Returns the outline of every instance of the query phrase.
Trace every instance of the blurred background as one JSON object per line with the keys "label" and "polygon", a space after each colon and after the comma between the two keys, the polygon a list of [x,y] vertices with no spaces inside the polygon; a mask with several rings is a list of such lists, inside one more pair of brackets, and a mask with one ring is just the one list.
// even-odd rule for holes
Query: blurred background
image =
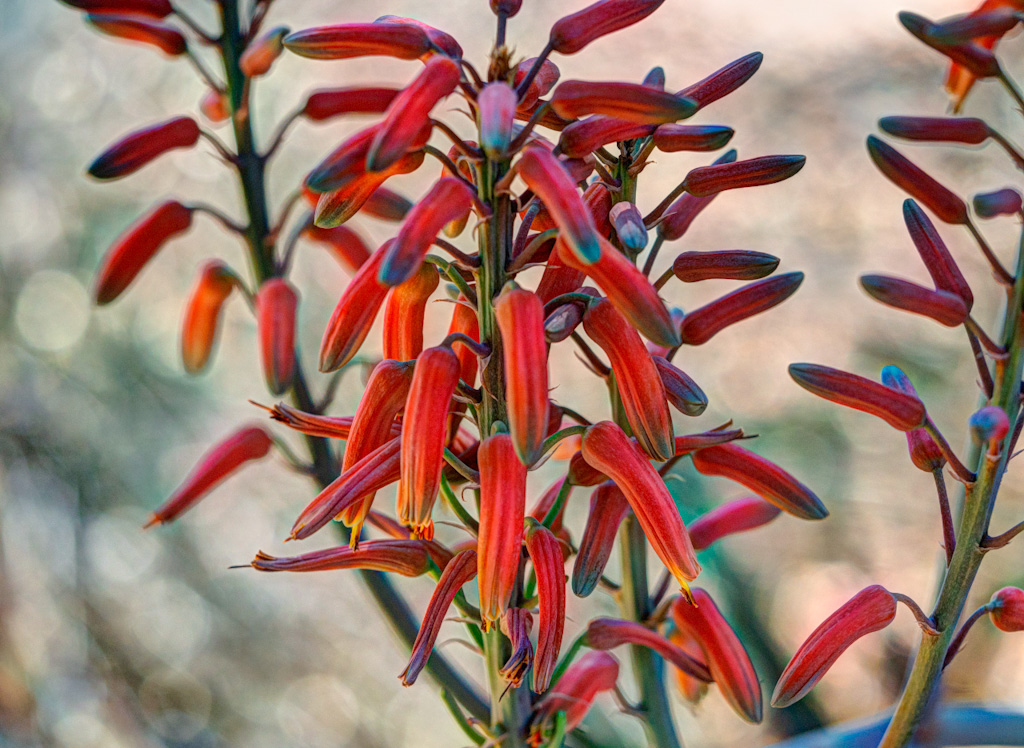
{"label": "blurred background", "polygon": [[[196,109],[204,90],[188,63],[96,34],[56,0],[0,0],[0,421],[0,746],[297,746],[453,746],[466,742],[439,703],[427,677],[407,691],[397,682],[406,656],[353,574],[265,575],[229,568],[262,549],[277,556],[297,552],[279,542],[315,489],[277,457],[245,470],[174,526],[142,532],[141,525],[210,444],[261,413],[246,401],[270,402],[258,371],[253,320],[242,302],[230,301],[212,371],[187,378],[178,357],[183,302],[201,261],[214,255],[242,268],[243,246],[207,218],[165,249],[117,304],[95,310],[90,301],[92,277],[106,246],[147,206],[167,196],[208,202],[241,217],[237,185],[207,144],[168,156],[127,179],[102,186],[83,176],[86,164],[128,131]],[[898,364],[914,379],[937,423],[957,445],[976,400],[975,373],[963,333],[874,304],[858,289],[858,274],[880,271],[924,281],[926,277],[901,221],[902,194],[871,167],[863,143],[881,115],[943,113],[945,61],[903,32],[894,18],[903,0],[779,0],[668,0],[653,18],[556,61],[564,78],[640,80],[655,64],[665,66],[669,90],[681,88],[752,50],[764,51],[766,61],[752,82],[699,115],[700,123],[731,125],[741,158],[774,153],[806,153],[808,166],[791,182],[719,197],[682,240],[662,251],[664,267],[682,249],[750,248],[779,255],[782,271],[803,270],[808,277],[794,299],[676,359],[707,391],[712,404],[700,419],[677,420],[677,433],[705,430],[729,419],[760,438],[752,446],[811,485],[832,511],[826,522],[807,523],[785,516],[761,531],[728,539],[706,558],[703,578],[755,655],[766,694],[793,650],[824,617],[863,586],[876,582],[930,604],[940,560],[940,529],[931,477],[910,466],[903,437],[880,421],[812,398],[788,379],[787,364],[811,360],[875,377],[883,364]],[[680,731],[689,746],[761,746],[810,727],[875,713],[893,703],[918,633],[904,610],[893,627],[854,646],[801,707],[769,714],[760,728],[742,724],[714,691],[696,708],[677,703]],[[269,23],[297,28],[397,14],[416,17],[456,35],[470,60],[484,66],[494,19],[483,0],[425,3],[414,0],[277,0]],[[265,139],[312,87],[407,82],[417,65],[380,59],[317,63],[286,55],[255,90],[257,133]],[[981,624],[944,680],[946,697],[1024,706],[1024,641]],[[347,274],[322,247],[300,245],[293,279],[302,294],[301,335],[308,369]],[[907,153],[963,196],[1014,184],[1017,175],[995,147],[956,150],[906,147]],[[270,183],[274,201],[281,202],[311,166],[365,120],[355,118],[324,126],[298,125],[275,163]],[[603,389],[564,346],[552,358],[555,397],[595,418],[602,417]],[[538,53],[555,18],[584,6],[586,0],[526,1],[508,36],[522,57]],[[977,319],[995,320],[998,296],[966,231],[939,227],[975,287]],[[681,469],[671,482],[689,515],[743,493],[738,486]],[[704,156],[663,155],[644,173],[639,201],[648,211]],[[981,83],[966,108],[1019,142],[1022,126],[996,84]],[[978,605],[1002,585],[1024,582],[1018,548],[988,557],[975,589]],[[590,727],[617,745],[642,745],[638,725],[602,696]],[[1018,469],[1011,469],[993,522],[997,531],[1022,518],[1024,503]],[[664,295],[690,309],[727,291],[729,284],[674,285]],[[571,602],[568,637],[591,616],[615,612],[610,596]],[[1019,227],[1006,218],[983,226],[992,245],[1009,259]],[[478,661],[455,642],[462,630],[448,623],[441,647],[479,682]],[[357,368],[344,377],[331,414],[352,414],[362,385]],[[956,0],[918,0],[913,9],[932,18],[972,9]],[[400,580],[419,616],[432,588],[428,581]],[[359,218],[359,231],[376,245],[393,227]],[[391,185],[413,198],[424,190],[426,173]],[[211,27],[207,0],[176,0]],[[1006,40],[1002,57],[1019,76],[1019,40]],[[579,495],[568,523],[578,538],[587,501]],[[531,485],[538,492],[564,467],[550,462]],[[441,338],[450,312],[432,307],[432,335]]]}

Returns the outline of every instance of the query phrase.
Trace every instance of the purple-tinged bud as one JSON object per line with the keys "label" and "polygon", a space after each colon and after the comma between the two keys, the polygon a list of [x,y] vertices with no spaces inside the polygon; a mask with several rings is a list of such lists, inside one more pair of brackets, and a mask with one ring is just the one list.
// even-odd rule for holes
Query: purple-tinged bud
{"label": "purple-tinged bud", "polygon": [[707,408],[708,400],[705,394],[693,379],[662,356],[652,356],[664,387],[669,404],[685,415],[692,416],[699,416]]}
{"label": "purple-tinged bud", "polygon": [[632,122],[602,115],[595,115],[576,121],[564,128],[559,141],[559,147],[562,153],[571,158],[584,158],[604,145],[649,136],[656,125]]}
{"label": "purple-tinged bud", "polygon": [[1005,587],[994,593],[989,604],[989,615],[992,622],[999,629],[1006,632],[1013,632],[1024,631],[1024,590],[1013,587]]}
{"label": "purple-tinged bud", "polygon": [[969,220],[966,205],[963,200],[939,183],[895,149],[873,135],[867,138],[868,154],[881,172],[899,187],[921,202],[946,223],[957,224],[966,224]]}
{"label": "purple-tinged bud", "polygon": [[933,281],[938,289],[959,295],[969,311],[973,304],[973,295],[971,289],[952,256],[939,235],[933,223],[913,199],[907,199],[903,205],[904,219],[912,240]]}
{"label": "purple-tinged bud", "polygon": [[972,438],[981,444],[989,446],[991,453],[997,453],[1000,445],[1010,430],[1010,423],[1007,414],[1000,408],[996,406],[986,406],[974,413],[969,420],[969,426]]}
{"label": "purple-tinged bud", "polygon": [[962,66],[977,78],[993,77],[1000,74],[1000,67],[998,61],[992,51],[974,43],[969,42],[959,43],[949,43],[941,41],[934,34],[938,27],[923,17],[903,10],[898,16],[900,21],[909,32],[924,43]]}
{"label": "purple-tinged bud", "polygon": [[754,158],[732,163],[699,167],[688,173],[684,181],[686,192],[697,197],[706,197],[726,190],[765,185],[779,182],[789,178],[801,170],[806,162],[806,157],[799,155],[777,155]]}
{"label": "purple-tinged bud", "polygon": [[664,70],[661,66],[656,66],[650,70],[643,80],[641,85],[660,90],[664,90],[666,83],[666,75]]}
{"label": "purple-tinged bud", "polygon": [[512,136],[513,125],[517,103],[516,91],[505,82],[496,81],[486,85],[480,92],[477,99],[478,124],[480,133],[480,145],[488,156],[496,159],[507,150]]}
{"label": "purple-tinged bud", "polygon": [[955,327],[964,323],[968,315],[968,310],[962,298],[951,292],[926,288],[905,280],[881,275],[866,275],[861,277],[860,282],[865,291],[871,296],[882,303],[895,308],[928,317],[948,327]]}
{"label": "purple-tinged bud", "polygon": [[684,125],[669,123],[658,126],[654,133],[654,145],[663,152],[695,151],[713,151],[723,147],[730,141],[734,134],[734,130],[726,126],[703,125]]}
{"label": "purple-tinged bud", "polygon": [[[658,226],[659,233],[666,241],[673,241],[682,237],[699,214],[715,197],[717,193],[706,197],[697,197],[691,194],[684,194],[667,209],[661,222]],[[737,153],[734,149],[727,152],[717,159],[712,165],[717,165],[736,162]]]}
{"label": "purple-tinged bud", "polygon": [[790,375],[799,385],[822,398],[879,417],[898,430],[906,432],[924,425],[926,417],[924,405],[916,396],[854,374],[825,366],[810,364],[792,364],[789,368]]}
{"label": "purple-tinged bud", "polygon": [[590,500],[590,507],[585,528],[579,543],[579,547],[572,572],[571,583],[573,591],[578,597],[588,597],[596,587],[611,555],[616,535],[620,524],[630,511],[629,504],[622,492],[613,482],[607,481],[599,485],[592,494]]}
{"label": "purple-tinged bud", "polygon": [[[964,16],[956,16],[951,19],[932,24],[928,35],[935,41],[942,44],[959,44],[968,43],[986,37],[994,36],[1001,37],[1018,25],[1022,20],[1019,10],[1024,9],[1020,3],[986,0],[979,9],[986,12],[975,11]],[[1014,5],[1017,7],[992,7],[999,4]]]}
{"label": "purple-tinged bud", "polygon": [[659,124],[671,122],[688,117],[695,113],[697,108],[692,100],[642,85],[623,82],[595,82],[571,80],[559,84],[552,96],[550,102],[555,112],[564,119],[574,119],[582,116],[598,114],[642,124]]}
{"label": "purple-tinged bud", "polygon": [[514,16],[521,10],[522,0],[490,0],[490,9],[497,15],[503,15],[509,18]]}
{"label": "purple-tinged bud", "polygon": [[[945,465],[946,460],[937,444],[924,428],[916,428],[906,432],[909,453],[913,464],[919,469],[925,472],[932,473]],[[918,395],[910,380],[902,370],[895,366],[890,365],[883,368],[881,372],[881,381],[886,386],[916,398]]]}
{"label": "purple-tinged bud", "polygon": [[909,140],[935,142],[952,142],[979,145],[987,140],[990,134],[988,127],[982,120],[975,118],[941,117],[888,116],[878,121],[880,129],[893,136]]}
{"label": "purple-tinged bud", "polygon": [[1022,194],[1014,188],[1005,188],[1000,190],[975,195],[973,199],[973,207],[978,216],[982,218],[991,218],[1002,215],[1009,215],[1020,214],[1022,207]]}
{"label": "purple-tinged bud", "polygon": [[683,342],[690,345],[700,345],[706,343],[716,334],[727,327],[774,307],[789,298],[799,287],[804,277],[803,272],[793,272],[749,284],[685,315],[680,332]]}
{"label": "purple-tinged bud", "polygon": [[609,213],[609,218],[622,245],[632,252],[637,253],[646,247],[648,238],[646,226],[644,224],[642,215],[635,204],[623,201],[615,204]]}
{"label": "purple-tinged bud", "polygon": [[548,45],[552,50],[566,55],[576,53],[598,38],[627,27],[645,18],[659,8],[665,0],[599,0],[591,5],[573,14],[559,19],[551,28]]}
{"label": "purple-tinged bud", "polygon": [[745,280],[757,280],[768,276],[777,268],[780,261],[777,257],[765,253],[743,250],[723,250],[706,252],[688,251],[677,256],[672,265],[673,272],[678,279],[684,282],[695,282],[710,279]]}
{"label": "purple-tinged bud", "polygon": [[720,99],[736,90],[754,75],[759,68],[763,59],[763,54],[759,52],[753,52],[727,65],[704,79],[676,93],[694,100],[702,108],[715,101]]}

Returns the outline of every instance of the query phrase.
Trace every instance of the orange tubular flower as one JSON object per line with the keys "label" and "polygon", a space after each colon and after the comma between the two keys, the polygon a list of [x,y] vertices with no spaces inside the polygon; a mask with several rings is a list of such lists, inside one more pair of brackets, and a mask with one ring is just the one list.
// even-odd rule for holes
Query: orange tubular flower
{"label": "orange tubular flower", "polygon": [[973,307],[973,294],[970,287],[952,256],[939,235],[933,223],[913,199],[907,199],[903,205],[904,219],[912,240],[928,272],[937,288],[957,295],[962,299],[968,311]]}
{"label": "orange tubular flower", "polygon": [[398,94],[399,89],[383,87],[358,87],[349,88],[318,90],[311,93],[302,109],[302,115],[311,121],[324,121],[343,114],[382,114]]}
{"label": "orange tubular flower", "polygon": [[200,130],[196,122],[190,117],[179,117],[163,123],[131,133],[113,145],[93,161],[88,170],[89,175],[97,179],[110,180],[126,176],[138,170],[164,153],[174,149],[191,147],[198,141]]}
{"label": "orange tubular flower", "polygon": [[469,549],[458,553],[444,569],[433,592],[418,633],[412,647],[411,657],[407,666],[400,676],[403,686],[411,686],[425,666],[431,654],[444,619],[456,595],[464,584],[472,580],[477,575],[477,566],[476,551]]}
{"label": "orange tubular flower", "polygon": [[316,225],[327,228],[343,224],[350,219],[371,200],[373,196],[390,177],[415,171],[422,165],[425,155],[422,151],[414,151],[402,157],[384,171],[361,173],[337,190],[321,196],[316,206],[315,221]]}
{"label": "orange tubular flower", "polygon": [[590,426],[582,437],[581,453],[586,462],[612,479],[627,499],[648,540],[659,557],[685,590],[687,581],[695,579],[700,570],[689,536],[673,500],[664,482],[643,453],[639,451],[616,424],[608,420]]}
{"label": "orange tubular flower", "polygon": [[668,402],[680,412],[689,416],[697,416],[704,412],[708,404],[708,400],[705,394],[693,379],[662,356],[651,356],[663,384]]}
{"label": "orange tubular flower", "polygon": [[[301,433],[329,438],[344,439],[348,438],[353,420],[353,416],[337,417],[323,416],[305,412],[282,403],[278,404],[268,409],[271,419],[279,422]],[[396,424],[393,428],[393,436],[398,436],[400,432]]]}
{"label": "orange tubular flower", "polygon": [[459,178],[443,177],[434,184],[429,191],[407,214],[397,236],[387,251],[378,275],[379,280],[386,285],[395,286],[412,278],[420,267],[432,243],[447,223],[459,218],[470,210],[475,196],[471,188]]}
{"label": "orange tubular flower", "polygon": [[533,616],[528,610],[517,608],[509,608],[500,619],[500,628],[503,634],[510,640],[511,650],[511,655],[499,672],[515,688],[519,687],[533,661],[533,647],[529,636],[533,623]]}
{"label": "orange tubular flower", "polygon": [[599,236],[600,256],[596,261],[590,264],[581,263],[572,252],[562,252],[559,256],[566,265],[583,272],[598,284],[618,310],[632,325],[654,343],[672,348],[680,344],[679,334],[668,310],[651,283],[635,265],[604,238]]}
{"label": "orange tubular flower", "polygon": [[688,529],[694,548],[698,551],[703,550],[724,537],[758,528],[772,521],[782,512],[779,508],[760,498],[752,497],[728,502],[706,513],[693,522]]}
{"label": "orange tubular flower", "polygon": [[798,384],[819,397],[881,418],[894,428],[905,432],[923,426],[926,416],[925,407],[917,397],[857,375],[828,367],[811,364],[792,364],[789,368],[790,375]]}
{"label": "orange tubular flower", "polygon": [[89,13],[85,19],[101,32],[113,37],[137,42],[156,47],[169,56],[178,56],[186,53],[188,45],[184,36],[174,28],[157,21],[149,20],[145,16]]}
{"label": "orange tubular flower", "polygon": [[165,18],[174,11],[169,0],[60,0],[66,5],[82,11],[94,13],[125,13],[159,19]]}
{"label": "orange tubular flower", "polygon": [[927,317],[949,327],[955,327],[964,323],[968,315],[968,310],[962,298],[954,293],[923,287],[909,281],[882,275],[865,275],[860,278],[860,285],[870,296],[882,303],[892,307]]}
{"label": "orange tubular flower", "polygon": [[347,364],[356,353],[370,330],[389,289],[378,280],[377,276],[388,247],[393,240],[389,240],[371,256],[352,278],[346,287],[329,321],[321,343],[319,369],[323,372],[333,371]]}
{"label": "orange tubular flower", "polygon": [[685,315],[681,327],[681,335],[684,343],[691,345],[702,345],[723,329],[769,309],[781,303],[794,294],[804,280],[803,272],[793,272],[751,283]]}
{"label": "orange tubular flower", "polygon": [[696,112],[697,106],[692,100],[680,97],[640,84],[621,82],[592,82],[571,80],[560,83],[554,91],[550,100],[553,109],[560,116],[567,119],[574,119],[582,116],[598,114],[640,124],[659,124],[673,122],[690,116]]}
{"label": "orange tubular flower", "polygon": [[516,583],[519,568],[525,512],[526,468],[516,455],[512,439],[508,434],[500,433],[482,440],[478,454],[481,484],[478,544],[478,578],[481,614],[485,628],[490,628],[505,611]]}
{"label": "orange tubular flower", "polygon": [[701,660],[690,655],[651,629],[638,622],[609,618],[595,618],[589,622],[585,635],[586,645],[596,650],[609,650],[627,644],[638,645],[651,649],[680,670],[701,681],[710,682],[713,678],[707,666]]}
{"label": "orange tubular flower", "polygon": [[459,65],[448,57],[434,56],[427,61],[424,68],[414,81],[396,97],[388,108],[371,144],[367,156],[367,170],[372,171],[382,171],[397,161],[410,149],[418,134],[428,121],[430,112],[439,101],[453,92],[458,84],[460,73]]}
{"label": "orange tubular flower", "polygon": [[778,257],[765,253],[743,250],[724,250],[707,252],[688,251],[682,253],[675,258],[672,267],[675,278],[688,283],[711,279],[744,280],[748,281],[761,279],[771,274],[777,268],[780,261]]}
{"label": "orange tubular flower", "polygon": [[753,723],[759,723],[762,718],[762,695],[756,672],[743,646],[711,597],[702,589],[695,587],[692,591],[694,601],[692,605],[680,597],[672,606],[672,621],[683,631],[693,636],[701,647],[713,679],[732,708],[743,718]]}
{"label": "orange tubular flower", "polygon": [[729,478],[743,485],[786,512],[802,519],[822,519],[828,515],[828,511],[814,493],[788,473],[773,463],[735,444],[725,444],[701,449],[692,454],[693,466],[702,474]]}
{"label": "orange tubular flower", "polygon": [[182,329],[182,358],[186,371],[191,374],[197,374],[206,368],[216,342],[221,309],[235,285],[235,276],[225,264],[216,259],[205,264],[195,285],[186,307]]}
{"label": "orange tubular flower", "polygon": [[[404,406],[411,385],[415,361],[385,359],[376,365],[371,373],[353,420],[342,462],[342,474],[353,467],[358,461],[383,445],[392,438],[395,418]],[[374,495],[370,492],[361,503],[353,504],[340,515],[345,525],[353,529],[352,542],[357,543],[362,524],[371,507]]]}
{"label": "orange tubular flower", "polygon": [[664,0],[600,0],[578,12],[560,19],[551,28],[548,45],[553,50],[566,55],[576,53],[598,38],[627,27],[647,17],[661,6]]}
{"label": "orange tubular flower", "polygon": [[779,155],[762,157],[729,163],[715,164],[694,169],[688,173],[684,181],[687,192],[696,197],[704,197],[728,190],[772,184],[790,178],[802,169],[806,161],[806,157],[798,155]]}
{"label": "orange tubular flower", "polygon": [[401,522],[412,530],[414,536],[430,540],[433,535],[432,508],[439,489],[446,440],[449,408],[459,377],[459,360],[451,348],[440,346],[427,349],[418,357],[405,409],[401,441],[401,482],[398,494],[398,516]]}
{"label": "orange tubular flower", "polygon": [[540,457],[542,443],[547,434],[549,411],[547,353],[544,330],[544,311],[542,302],[536,294],[509,284],[494,301],[494,310],[502,341],[509,425],[516,452],[521,462],[528,467]]}
{"label": "orange tubular flower", "polygon": [[554,687],[534,707],[534,716],[531,720],[532,745],[540,745],[543,741],[541,735],[547,722],[559,712],[564,712],[566,716],[566,731],[572,730],[581,723],[592,705],[594,698],[600,693],[611,690],[615,687],[619,672],[619,662],[610,654],[600,651],[591,651],[584,654],[566,670]]}
{"label": "orange tubular flower", "polygon": [[256,298],[257,323],[261,361],[265,379],[269,388],[276,396],[286,391],[292,382],[296,366],[295,353],[295,322],[298,297],[291,285],[282,278],[271,278],[262,284]]}
{"label": "orange tubular flower", "polygon": [[295,521],[291,530],[290,539],[303,539],[310,536],[354,505],[361,504],[364,498],[389,485],[399,479],[401,462],[401,438],[396,436],[354,463],[310,502]]}
{"label": "orange tubular flower", "polygon": [[271,572],[289,571],[304,572],[346,569],[362,569],[401,574],[410,577],[420,576],[428,571],[430,559],[426,544],[417,540],[384,539],[364,542],[357,550],[344,546],[288,557],[273,557],[260,551],[251,563],[252,568],[262,571]]}
{"label": "orange tubular flower", "polygon": [[488,156],[496,159],[506,152],[511,140],[517,101],[516,91],[505,82],[496,81],[486,85],[480,92],[477,98],[477,116],[480,135],[480,145]]}
{"label": "orange tubular flower", "polygon": [[366,56],[386,56],[410,60],[417,59],[431,51],[431,42],[425,33],[415,26],[392,23],[354,23],[314,28],[293,33],[284,39],[284,46],[300,56],[318,60],[347,59]]}
{"label": "orange tubular flower", "polygon": [[592,494],[590,500],[590,507],[584,532],[580,540],[571,578],[572,591],[579,597],[588,597],[596,587],[610,557],[618,528],[630,511],[629,504],[622,492],[613,482],[608,481],[600,484]]}
{"label": "orange tubular flower", "polygon": [[966,224],[969,220],[967,208],[963,200],[939,183],[895,149],[873,135],[868,137],[867,144],[870,157],[880,171],[896,185],[925,205],[943,221],[952,224]]}
{"label": "orange tubular flower", "polygon": [[776,686],[771,702],[774,707],[783,708],[797,702],[810,691],[849,646],[866,634],[883,629],[894,620],[897,607],[896,599],[884,588],[878,585],[872,585],[859,592],[824,621],[799,648],[784,670]]}
{"label": "orange tubular flower", "polygon": [[[366,158],[370,145],[380,128],[380,125],[372,125],[356,133],[344,141],[312,170],[305,180],[305,186],[314,192],[321,193],[338,190],[355,181],[366,177]],[[426,123],[410,146],[411,151],[417,150],[427,143],[432,129],[430,124]]]}
{"label": "orange tubular flower", "polygon": [[353,230],[345,226],[340,226],[329,229],[318,227],[310,223],[304,232],[309,239],[327,245],[335,257],[351,275],[355,274],[369,259],[371,252],[361,237]]}
{"label": "orange tubular flower", "polygon": [[588,336],[603,349],[609,357],[616,387],[628,422],[644,451],[653,459],[666,460],[674,455],[674,433],[665,390],[657,367],[640,337],[629,323],[607,299],[598,299],[590,303],[583,317],[583,325]]}
{"label": "orange tubular flower", "polygon": [[125,231],[108,250],[98,274],[95,284],[95,297],[97,304],[103,305],[112,302],[131,284],[137,275],[167,241],[189,229],[192,221],[192,209],[172,200],[159,204]]}
{"label": "orange tubular flower", "polygon": [[572,178],[559,160],[542,147],[531,147],[524,151],[514,167],[529,187],[541,201],[560,230],[568,247],[579,262],[589,265],[598,259],[602,249],[592,216],[583,201]]}
{"label": "orange tubular flower", "polygon": [[715,101],[720,99],[736,90],[753,76],[759,68],[763,60],[763,54],[759,52],[754,52],[735,61],[715,72],[706,78],[679,91],[676,95],[694,100],[702,108]]}
{"label": "orange tubular flower", "polygon": [[154,512],[146,527],[172,521],[189,509],[224,480],[248,462],[260,459],[267,455],[272,445],[272,439],[262,426],[248,426],[234,433],[207,452],[185,480],[165,503]]}
{"label": "orange tubular flower", "polygon": [[383,354],[385,358],[401,361],[406,361],[416,358],[423,349],[423,326],[426,306],[430,296],[436,289],[439,283],[438,274],[433,265],[423,263],[410,279],[391,289],[386,300],[383,319]]}
{"label": "orange tubular flower", "polygon": [[564,558],[560,542],[549,530],[530,517],[526,522],[525,541],[537,580],[537,588],[539,611],[537,645],[532,677],[532,691],[542,693],[547,690],[557,663],[562,641],[565,617],[565,587]]}

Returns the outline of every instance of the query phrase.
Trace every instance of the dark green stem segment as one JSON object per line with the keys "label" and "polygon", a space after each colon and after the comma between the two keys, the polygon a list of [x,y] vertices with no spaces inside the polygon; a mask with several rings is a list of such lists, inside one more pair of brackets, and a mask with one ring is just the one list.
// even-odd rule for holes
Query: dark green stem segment
{"label": "dark green stem segment", "polygon": [[[270,226],[264,176],[265,161],[256,149],[249,115],[248,84],[239,67],[239,60],[244,49],[244,29],[239,8],[239,0],[223,0],[219,4],[223,24],[222,51],[237,149],[237,164],[249,221],[246,231],[257,286],[277,273],[274,258],[274,238]],[[383,573],[363,570],[358,573],[389,623],[407,648],[411,648],[419,629],[419,623],[406,602]],[[435,680],[474,717],[486,720],[490,709],[473,686],[464,679],[443,656],[436,653],[430,657],[426,669]],[[306,441],[313,463],[316,481],[321,488],[333,481],[337,473],[337,465],[326,438],[307,436]],[[297,360],[291,395],[298,408],[315,412],[316,407],[301,367]]]}
{"label": "dark green stem segment", "polygon": [[[925,715],[941,674],[957,623],[961,616],[984,553],[982,544],[987,532],[992,511],[1009,458],[1008,437],[999,455],[992,457],[976,446],[967,464],[974,464],[978,478],[966,491],[956,539],[956,548],[945,575],[932,616],[939,635],[925,634],[899,703],[878,748],[901,748],[908,744]],[[1021,317],[1024,310],[1024,234],[1017,258],[1015,279],[1004,316],[1001,341],[1008,353],[1005,360],[997,361],[995,368],[995,394],[990,403],[1003,408],[1010,420],[1010,435],[1019,415],[1022,369],[1024,365],[1024,329]]]}

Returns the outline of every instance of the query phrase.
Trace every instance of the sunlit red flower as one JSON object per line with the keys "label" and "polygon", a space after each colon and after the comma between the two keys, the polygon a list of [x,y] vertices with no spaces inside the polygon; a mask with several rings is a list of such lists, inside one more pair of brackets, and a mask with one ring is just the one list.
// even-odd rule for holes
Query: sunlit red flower
{"label": "sunlit red flower", "polygon": [[418,356],[423,347],[424,318],[427,302],[439,283],[438,274],[433,265],[423,263],[412,277],[391,289],[385,302],[383,320],[383,357],[401,361],[408,361]]}

